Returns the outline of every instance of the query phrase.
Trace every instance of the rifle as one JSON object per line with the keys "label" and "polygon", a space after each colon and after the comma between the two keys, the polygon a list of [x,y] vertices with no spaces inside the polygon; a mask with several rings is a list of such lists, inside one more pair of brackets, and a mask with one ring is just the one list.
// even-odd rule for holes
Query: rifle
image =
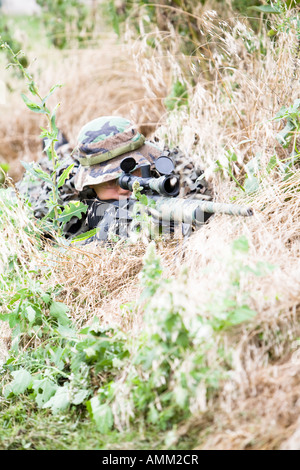
{"label": "rifle", "polygon": [[179,194],[180,184],[179,177],[174,174],[175,167],[170,157],[162,156],[155,161],[155,169],[158,177],[151,176],[150,165],[145,165],[141,167],[142,177],[132,175],[131,172],[136,168],[136,160],[132,157],[127,157],[123,159],[120,165],[122,172],[123,172],[118,181],[121,188],[132,191],[137,181],[142,188],[142,192],[146,194],[150,199],[154,201],[153,205],[148,208],[151,213],[163,221],[196,225],[204,223],[212,214],[217,213],[225,214],[233,216],[242,216],[246,217],[254,215],[252,208],[234,204],[218,203],[205,200],[189,198],[176,198]]}

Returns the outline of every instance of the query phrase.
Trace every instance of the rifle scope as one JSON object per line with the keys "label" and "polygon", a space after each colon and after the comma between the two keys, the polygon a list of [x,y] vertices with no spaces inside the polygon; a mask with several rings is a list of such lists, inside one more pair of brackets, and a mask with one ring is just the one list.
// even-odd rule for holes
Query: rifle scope
{"label": "rifle scope", "polygon": [[137,180],[144,190],[152,190],[164,196],[175,197],[179,195],[179,178],[175,175],[171,174],[163,174],[165,171],[171,172],[174,168],[172,168],[171,164],[173,165],[172,161],[167,157],[159,157],[157,160],[158,163],[156,167],[159,172],[164,175],[157,178],[150,177],[150,164],[142,167],[142,177],[135,176],[130,173],[136,166],[136,160],[132,157],[127,157],[122,160],[120,167],[123,172],[118,181],[121,188],[132,191],[134,182]]}

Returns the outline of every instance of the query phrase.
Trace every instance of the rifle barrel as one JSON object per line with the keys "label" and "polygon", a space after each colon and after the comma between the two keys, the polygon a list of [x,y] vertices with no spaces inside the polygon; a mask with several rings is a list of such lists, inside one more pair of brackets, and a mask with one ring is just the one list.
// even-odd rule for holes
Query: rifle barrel
{"label": "rifle barrel", "polygon": [[242,216],[246,217],[254,215],[252,208],[234,204],[220,203],[211,202],[211,201],[191,199],[160,197],[152,197],[155,201],[155,208],[159,213],[162,220],[178,222],[191,223],[195,222],[204,223],[205,219],[205,213],[211,213],[209,214],[218,213],[234,216]]}

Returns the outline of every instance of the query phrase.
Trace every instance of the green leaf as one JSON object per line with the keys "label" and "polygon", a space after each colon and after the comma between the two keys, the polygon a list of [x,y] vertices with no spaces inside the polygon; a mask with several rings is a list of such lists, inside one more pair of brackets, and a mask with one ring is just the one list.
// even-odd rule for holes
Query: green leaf
{"label": "green leaf", "polygon": [[55,384],[50,380],[46,378],[45,379],[39,380],[35,380],[32,385],[32,389],[35,391],[36,395],[35,399],[39,407],[41,408],[45,405],[56,392],[58,386]]}
{"label": "green leaf", "polygon": [[34,112],[42,114],[46,114],[49,113],[49,110],[30,100],[29,99],[26,95],[22,94],[21,95],[21,96],[24,102],[29,109]]}
{"label": "green leaf", "polygon": [[38,90],[36,86],[36,85],[33,80],[29,82],[28,87],[30,92],[35,96],[37,96],[38,92]]}
{"label": "green leaf", "polygon": [[0,164],[0,168],[6,173],[9,171],[10,167],[10,165],[9,164],[5,162],[1,162]]}
{"label": "green leaf", "polygon": [[282,107],[281,107],[279,111],[277,113],[273,119],[274,120],[280,120],[284,118],[288,115],[288,108],[284,106]]}
{"label": "green leaf", "polygon": [[236,308],[232,314],[230,316],[230,322],[232,325],[236,325],[249,320],[254,317],[257,313],[246,305],[243,305],[243,306]]}
{"label": "green leaf", "polygon": [[245,166],[246,171],[248,175],[252,175],[254,176],[259,170],[261,166],[260,162],[261,156],[262,155],[258,154],[250,160],[249,161]]}
{"label": "green leaf", "polygon": [[280,14],[281,12],[280,8],[276,6],[268,5],[264,5],[260,6],[252,6],[247,8],[250,9],[258,11],[263,13]]}
{"label": "green leaf", "polygon": [[179,107],[188,103],[188,93],[186,84],[181,82],[180,80],[176,80],[172,85],[172,89],[169,95],[165,98],[164,103],[164,104],[168,111],[172,111],[173,110],[177,107]]}
{"label": "green leaf", "polygon": [[67,385],[62,386],[64,387],[60,387],[56,390],[55,395],[53,395],[43,406],[43,408],[51,408],[53,414],[57,414],[57,413],[65,411],[69,406],[70,404],[69,394],[69,390]]}
{"label": "green leaf", "polygon": [[31,174],[36,178],[38,178],[44,181],[45,181],[52,186],[53,186],[53,183],[49,174],[45,172],[34,162],[27,162],[21,161],[21,163],[27,171]]}
{"label": "green leaf", "polygon": [[233,241],[232,246],[233,251],[240,251],[246,253],[249,251],[249,244],[247,238],[244,236],[242,236],[237,239]]}
{"label": "green leaf", "polygon": [[24,393],[27,389],[27,388],[31,386],[32,382],[32,377],[30,373],[24,369],[20,369],[17,371],[12,372],[12,377],[13,375],[14,379],[9,385],[9,389],[14,395],[18,395]]}
{"label": "green leaf", "polygon": [[139,202],[144,205],[147,206],[148,204],[148,198],[145,194],[141,194],[138,199],[139,199]]}
{"label": "green leaf", "polygon": [[71,243],[74,243],[83,241],[92,237],[100,230],[100,228],[96,228],[89,231],[83,233],[79,235],[72,239]]}
{"label": "green leaf", "polygon": [[90,390],[82,389],[84,390],[80,390],[75,393],[72,398],[72,404],[77,405],[78,405],[84,402],[88,396],[90,392],[88,391]]}
{"label": "green leaf", "polygon": [[290,113],[295,117],[299,116],[300,103],[300,99],[296,99],[293,104],[290,108]]}
{"label": "green leaf", "polygon": [[10,328],[14,328],[19,321],[19,317],[18,308],[15,309],[6,314],[1,314],[0,316],[0,320],[3,321],[8,321],[9,323]]}
{"label": "green leaf", "polygon": [[51,145],[52,141],[52,139],[50,138],[45,138],[44,142],[44,146],[43,150],[46,154],[47,153]]}
{"label": "green leaf", "polygon": [[42,105],[44,105],[48,99],[54,92],[57,88],[60,88],[64,85],[58,84],[57,84],[53,86],[50,90],[47,96],[43,98],[42,103]]}
{"label": "green leaf", "polygon": [[156,424],[159,420],[159,413],[153,403],[150,403],[149,407],[149,411],[147,417],[147,421],[153,424]]}
{"label": "green leaf", "polygon": [[99,396],[96,396],[87,402],[87,407],[90,414],[96,425],[99,432],[105,434],[111,430],[113,426],[114,422],[113,415],[110,407],[106,404],[100,404]]}
{"label": "green leaf", "polygon": [[277,160],[277,156],[276,155],[272,155],[267,165],[266,170],[268,174],[276,167],[278,162]]}
{"label": "green leaf", "polygon": [[274,29],[270,29],[267,34],[268,37],[272,37],[276,35],[277,33],[278,32]]}
{"label": "green leaf", "polygon": [[258,190],[259,186],[259,181],[257,177],[253,176],[247,176],[249,177],[245,180],[244,185],[245,192],[248,194],[250,194]]}
{"label": "green leaf", "polygon": [[249,161],[245,166],[246,171],[247,173],[247,177],[244,184],[244,189],[246,193],[252,193],[256,191],[259,187],[259,180],[256,175],[260,168],[260,155],[257,155]]}
{"label": "green leaf", "polygon": [[47,293],[42,293],[41,296],[42,299],[45,304],[48,304],[51,300],[51,296]]}
{"label": "green leaf", "polygon": [[180,386],[179,386],[174,389],[175,400],[178,405],[181,409],[184,409],[187,405],[189,395],[187,389],[184,388]]}
{"label": "green leaf", "polygon": [[71,202],[64,207],[64,210],[58,219],[58,221],[64,224],[70,221],[72,217],[76,217],[81,220],[83,213],[86,213],[87,209],[87,205],[84,204],[79,201],[73,201],[75,202]]}
{"label": "green leaf", "polygon": [[109,0],[108,3],[108,11],[110,15],[111,22],[114,30],[117,35],[120,36],[120,27],[119,25],[121,20],[120,19],[118,13],[116,9],[115,1],[113,0]]}
{"label": "green leaf", "polygon": [[264,276],[265,276],[271,272],[275,269],[276,269],[276,266],[271,264],[267,262],[257,262],[255,267],[245,266],[243,269],[244,271],[253,273],[255,275],[259,277]]}
{"label": "green leaf", "polygon": [[285,126],[276,136],[277,141],[285,148],[288,147],[288,146],[293,135],[293,131],[294,131],[296,127],[292,121],[288,120]]}
{"label": "green leaf", "polygon": [[0,321],[8,321],[10,317],[11,314],[0,314]]}
{"label": "green leaf", "polygon": [[63,337],[69,339],[73,339],[77,338],[76,331],[72,328],[64,326],[59,326],[57,329],[58,333]]}
{"label": "green leaf", "polygon": [[30,323],[34,322],[36,314],[35,310],[29,305],[26,309],[27,317]]}
{"label": "green leaf", "polygon": [[58,321],[59,325],[64,326],[69,326],[70,324],[70,320],[68,316],[67,315],[68,310],[69,310],[68,306],[61,302],[57,302],[55,301],[51,304],[50,311],[50,315],[52,316]]}
{"label": "green leaf", "polygon": [[57,183],[57,187],[60,188],[64,184],[75,164],[71,164],[68,168],[65,169],[59,178]]}
{"label": "green leaf", "polygon": [[5,173],[1,167],[0,165],[0,185],[2,185],[5,181],[6,177]]}
{"label": "green leaf", "polygon": [[56,135],[58,133],[58,129],[56,125],[56,114],[58,109],[60,105],[60,103],[58,103],[55,107],[53,111],[52,110],[51,119],[51,125],[54,133],[55,131]]}

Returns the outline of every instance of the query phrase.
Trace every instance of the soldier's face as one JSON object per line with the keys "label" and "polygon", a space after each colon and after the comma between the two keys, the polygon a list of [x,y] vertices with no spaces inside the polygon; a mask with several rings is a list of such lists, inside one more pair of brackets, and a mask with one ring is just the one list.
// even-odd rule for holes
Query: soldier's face
{"label": "soldier's face", "polygon": [[[91,186],[95,191],[99,199],[104,200],[117,200],[122,199],[129,198],[132,193],[128,190],[121,188],[118,183],[118,179],[116,179],[97,185]],[[142,170],[138,169],[131,173],[136,176],[141,176],[141,171]]]}

